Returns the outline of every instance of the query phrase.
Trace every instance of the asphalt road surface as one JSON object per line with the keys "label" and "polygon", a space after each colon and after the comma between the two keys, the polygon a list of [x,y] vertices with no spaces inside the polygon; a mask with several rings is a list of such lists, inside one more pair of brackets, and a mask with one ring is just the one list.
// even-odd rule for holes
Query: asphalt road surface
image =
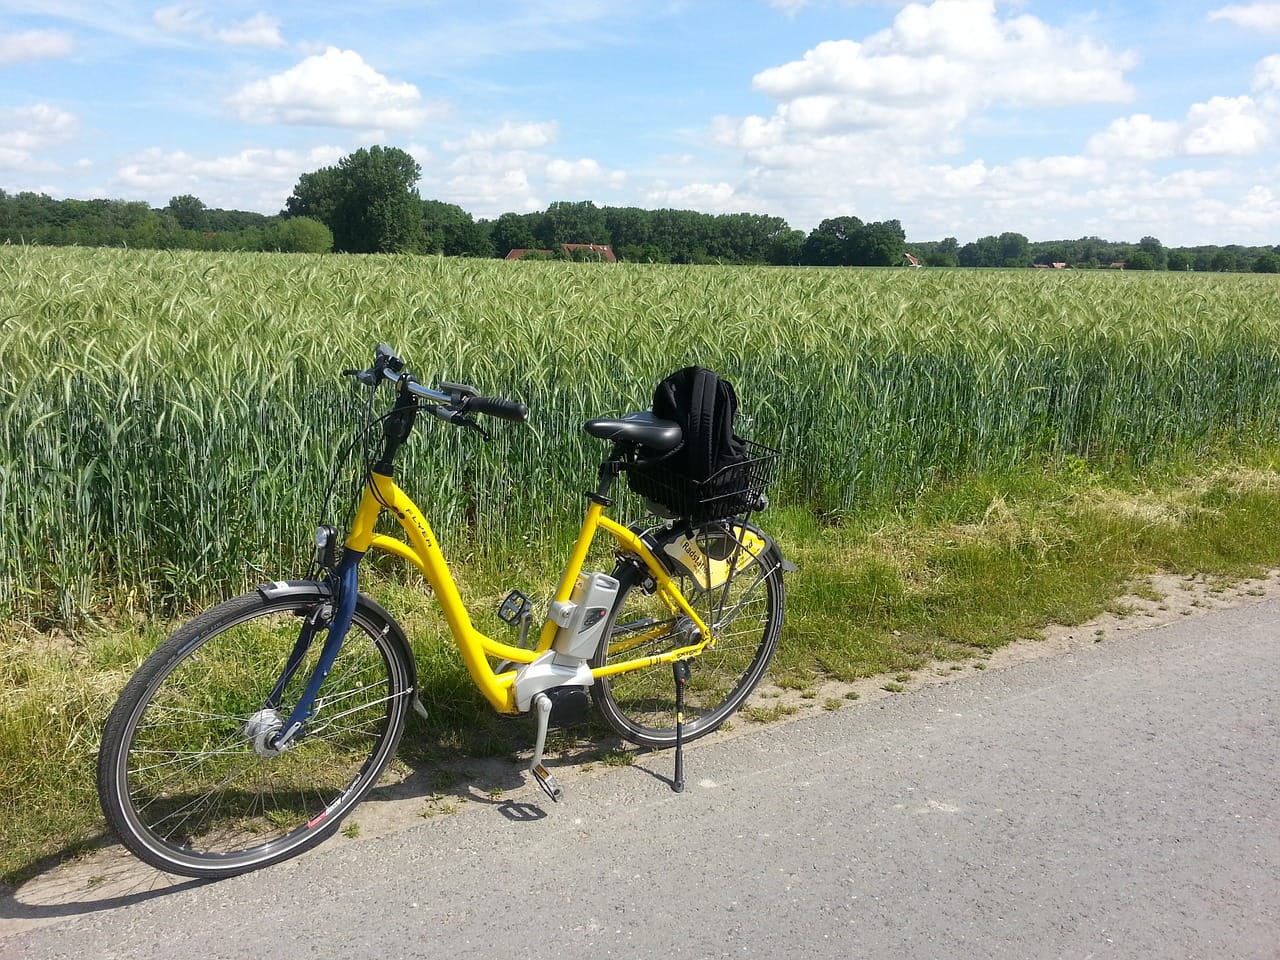
{"label": "asphalt road surface", "polygon": [[266,871],[217,883],[173,882],[153,873],[106,897],[82,879],[60,896],[19,894],[0,901],[0,957],[9,958],[449,958],[942,958],[1280,959],[1280,601],[1269,600],[998,670],[970,671],[957,681],[769,726],[741,725],[742,734],[688,749],[686,794],[669,790],[671,754],[644,755],[633,767],[603,769],[571,780],[565,802],[552,806],[532,784],[489,802],[466,803],[457,815],[410,819],[392,832],[366,839],[335,838],[316,852]]}

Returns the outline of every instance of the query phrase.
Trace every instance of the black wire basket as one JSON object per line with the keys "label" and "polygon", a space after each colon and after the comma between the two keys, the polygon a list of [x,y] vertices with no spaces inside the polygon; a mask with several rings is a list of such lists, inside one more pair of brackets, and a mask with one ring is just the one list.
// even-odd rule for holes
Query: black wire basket
{"label": "black wire basket", "polygon": [[628,484],[633,491],[650,502],[656,513],[673,517],[686,518],[696,522],[734,517],[764,509],[768,503],[765,493],[773,478],[775,466],[781,455],[780,450],[748,440],[743,440],[745,457],[742,461],[725,466],[706,480],[699,482],[671,469],[661,461],[633,466],[627,472]]}

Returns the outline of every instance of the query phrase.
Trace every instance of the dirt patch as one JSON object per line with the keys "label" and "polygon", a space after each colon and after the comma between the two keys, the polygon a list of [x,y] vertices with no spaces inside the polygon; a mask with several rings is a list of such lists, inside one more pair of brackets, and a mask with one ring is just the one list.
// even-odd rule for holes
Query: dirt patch
{"label": "dirt patch", "polygon": [[1133,584],[1129,592],[1111,603],[1108,611],[1079,625],[1050,624],[1038,637],[1000,647],[985,657],[962,663],[936,662],[909,673],[868,678],[850,683],[829,681],[803,692],[763,686],[754,701],[775,704],[780,708],[772,711],[787,717],[811,713],[816,706],[834,710],[843,700],[863,700],[897,695],[927,685],[949,682],[976,669],[998,669],[1103,643],[1117,641],[1134,632],[1200,616],[1213,611],[1280,596],[1280,569],[1258,579],[1247,579],[1159,574]]}

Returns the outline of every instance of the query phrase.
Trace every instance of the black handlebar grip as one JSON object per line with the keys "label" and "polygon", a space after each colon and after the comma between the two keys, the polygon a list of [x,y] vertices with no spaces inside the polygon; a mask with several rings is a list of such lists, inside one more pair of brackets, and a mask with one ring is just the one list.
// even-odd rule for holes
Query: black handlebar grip
{"label": "black handlebar grip", "polygon": [[466,408],[468,412],[483,414],[501,419],[518,422],[524,422],[528,420],[529,413],[527,405],[521,402],[498,398],[484,397],[474,397],[468,401]]}

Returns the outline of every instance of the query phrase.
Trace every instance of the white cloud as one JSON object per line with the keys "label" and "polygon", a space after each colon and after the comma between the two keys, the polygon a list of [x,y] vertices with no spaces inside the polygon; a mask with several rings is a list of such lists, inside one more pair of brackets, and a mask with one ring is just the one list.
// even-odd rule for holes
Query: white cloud
{"label": "white cloud", "polygon": [[1218,155],[1243,155],[1257,152],[1269,137],[1267,125],[1250,96],[1230,97],[1215,97],[1206,103],[1193,105],[1188,112],[1187,122],[1188,128],[1185,144],[1186,153],[1191,156]]}
{"label": "white cloud", "polygon": [[449,198],[477,217],[494,218],[505,212],[531,212],[545,208],[546,203],[536,195],[527,172],[521,169],[495,170],[460,173],[447,179],[442,185]]}
{"label": "white cloud", "polygon": [[172,34],[199,33],[207,29],[207,21],[204,14],[197,8],[189,6],[170,6],[157,9],[153,14],[153,21],[163,32]]}
{"label": "white cloud", "polygon": [[1255,66],[1252,87],[1261,109],[1268,113],[1280,116],[1280,55],[1271,55],[1264,58]]}
{"label": "white cloud", "polygon": [[283,73],[247,85],[230,99],[244,121],[268,124],[298,124],[363,128],[380,127],[392,130],[407,130],[420,126],[432,112],[414,85],[390,80],[372,68],[356,52],[329,47],[323,54],[307,58]]}
{"label": "white cloud", "polygon": [[1214,10],[1207,15],[1211,21],[1222,20],[1230,22],[1247,29],[1266,32],[1280,32],[1280,3],[1271,3],[1260,2],[1256,3],[1232,5]]}
{"label": "white cloud", "polygon": [[464,140],[444,142],[445,148],[455,152],[489,150],[511,150],[534,149],[553,143],[560,136],[557,122],[527,123],[504,122],[500,127],[487,131],[472,131]]}
{"label": "white cloud", "polygon": [[123,164],[116,173],[120,182],[132,187],[144,187],[182,182],[288,181],[291,187],[301,174],[337,162],[345,152],[338,147],[324,146],[305,151],[253,148],[228,156],[202,159],[183,151],[165,151],[155,148],[145,150]]}
{"label": "white cloud", "polygon": [[1223,202],[1215,199],[1206,201],[1200,208],[1201,221],[1206,227],[1213,226],[1220,230],[1224,224],[1231,233],[1247,236],[1254,235],[1275,237],[1276,226],[1280,221],[1280,195],[1269,186],[1258,185],[1250,188],[1238,202]]}
{"label": "white cloud", "polygon": [[42,59],[64,57],[70,53],[74,45],[73,39],[69,33],[59,30],[31,30],[18,33],[0,35],[0,65],[5,65]]}
{"label": "white cloud", "polygon": [[746,208],[747,204],[741,200],[732,184],[722,183],[693,183],[678,187],[658,184],[646,194],[646,201],[651,206],[681,209],[692,209],[712,213],[738,212]]}
{"label": "white cloud", "polygon": [[626,182],[627,174],[623,171],[611,171],[604,168],[594,159],[585,158],[575,161],[552,159],[546,164],[545,177],[549,183],[557,186],[568,185],[576,187],[580,185],[584,186],[603,185],[618,187]]}
{"label": "white cloud", "polygon": [[[992,168],[980,161],[960,166],[908,167],[898,171],[889,186],[893,216],[902,218],[910,237],[924,239],[950,235],[969,239],[1014,230],[1039,241],[1096,234],[1117,240],[1154,235],[1173,245],[1206,242],[1221,234],[1223,219],[1212,214],[1232,202],[1226,199],[1246,193],[1232,174],[1220,170],[1180,171],[1161,177],[1134,163],[1109,164],[1098,158],[1023,158]],[[1250,236],[1268,236],[1258,216],[1259,226],[1248,234],[1236,231],[1229,242],[1251,242]]]}
{"label": "white cloud", "polygon": [[768,6],[781,10],[786,13],[793,14],[797,12],[809,4],[810,0],[765,0]]}
{"label": "white cloud", "polygon": [[1122,75],[1135,61],[1129,53],[1114,53],[1085,38],[1074,38],[1028,14],[1001,20],[993,0],[939,0],[927,6],[913,2],[899,13],[891,27],[861,42],[846,40],[825,41],[806,53],[803,59],[760,72],[753,82],[757,90],[781,101],[824,94],[876,104],[891,103],[920,105],[934,99],[959,97],[973,107],[985,102],[1060,104],[1066,102],[1113,102],[1133,96]]}
{"label": "white cloud", "polygon": [[628,172],[607,168],[593,158],[565,159],[549,155],[543,149],[560,138],[559,124],[552,122],[505,122],[496,128],[473,131],[463,138],[444,142],[443,147],[454,154],[446,166],[424,167],[425,175],[420,189],[424,195],[446,196],[478,217],[491,218],[509,211],[528,212],[545,206],[542,195],[561,200],[567,192],[620,189],[629,181]]}
{"label": "white cloud", "polygon": [[1006,179],[1010,183],[1027,184],[1032,191],[1042,190],[1051,185],[1074,181],[1104,181],[1108,175],[1108,165],[1097,158],[1065,155],[1035,158],[1021,158],[994,172],[993,177]]}
{"label": "white cloud", "polygon": [[1117,159],[1157,160],[1179,157],[1245,155],[1259,152],[1271,138],[1271,124],[1278,122],[1249,95],[1235,97],[1215,97],[1204,103],[1192,104],[1183,121],[1157,121],[1145,113],[1115,120],[1103,132],[1092,136],[1085,151],[1092,156]]}
{"label": "white cloud", "polygon": [[280,33],[280,20],[265,13],[259,13],[242,22],[223,27],[215,26],[201,8],[188,5],[161,7],[153,13],[153,21],[164,32],[174,34],[193,34],[203,39],[214,40],[236,46],[252,46],[272,48],[284,46],[285,42]]}
{"label": "white cloud", "polygon": [[[1134,95],[1123,74],[1136,62],[1131,53],[1114,52],[1084,37],[1072,35],[1029,15],[1001,17],[993,0],[939,0],[931,4],[910,3],[898,13],[891,27],[862,40],[832,40],[821,42],[797,60],[759,72],[753,79],[753,88],[778,102],[772,117],[718,118],[711,126],[712,141],[743,149],[754,162],[791,166],[811,159],[811,152],[833,138],[860,137],[883,156],[887,149],[904,149],[914,153],[951,151],[959,146],[956,137],[970,119],[989,106],[1055,106],[1076,103],[1122,102]],[[849,141],[828,144],[848,153]]]}
{"label": "white cloud", "polygon": [[25,108],[0,109],[0,169],[33,169],[37,164],[35,153],[48,148],[67,145],[75,140],[79,132],[79,121],[74,115],[47,104],[36,104]]}
{"label": "white cloud", "polygon": [[980,158],[962,167],[942,166],[930,168],[925,178],[929,191],[950,197],[967,195],[983,186],[991,179],[992,172]]}
{"label": "white cloud", "polygon": [[216,38],[228,44],[271,48],[283,46],[285,42],[279,33],[280,21],[266,13],[259,13],[245,21],[215,31]]}
{"label": "white cloud", "polygon": [[197,156],[184,151],[166,151],[156,148],[147,149],[126,159],[117,169],[114,181],[125,194],[158,202],[156,198],[187,193],[197,195],[211,207],[226,205],[242,208],[246,187],[251,187],[250,209],[273,213],[279,210],[301,174],[335,164],[347,151],[327,144],[304,151],[280,149],[250,148],[231,155],[210,158]]}
{"label": "white cloud", "polygon": [[1146,114],[1138,114],[1115,120],[1102,132],[1093,136],[1086,147],[1088,154],[1118,159],[1125,158],[1143,160],[1163,159],[1177,155],[1181,149],[1182,132],[1180,124],[1170,121],[1158,121]]}

